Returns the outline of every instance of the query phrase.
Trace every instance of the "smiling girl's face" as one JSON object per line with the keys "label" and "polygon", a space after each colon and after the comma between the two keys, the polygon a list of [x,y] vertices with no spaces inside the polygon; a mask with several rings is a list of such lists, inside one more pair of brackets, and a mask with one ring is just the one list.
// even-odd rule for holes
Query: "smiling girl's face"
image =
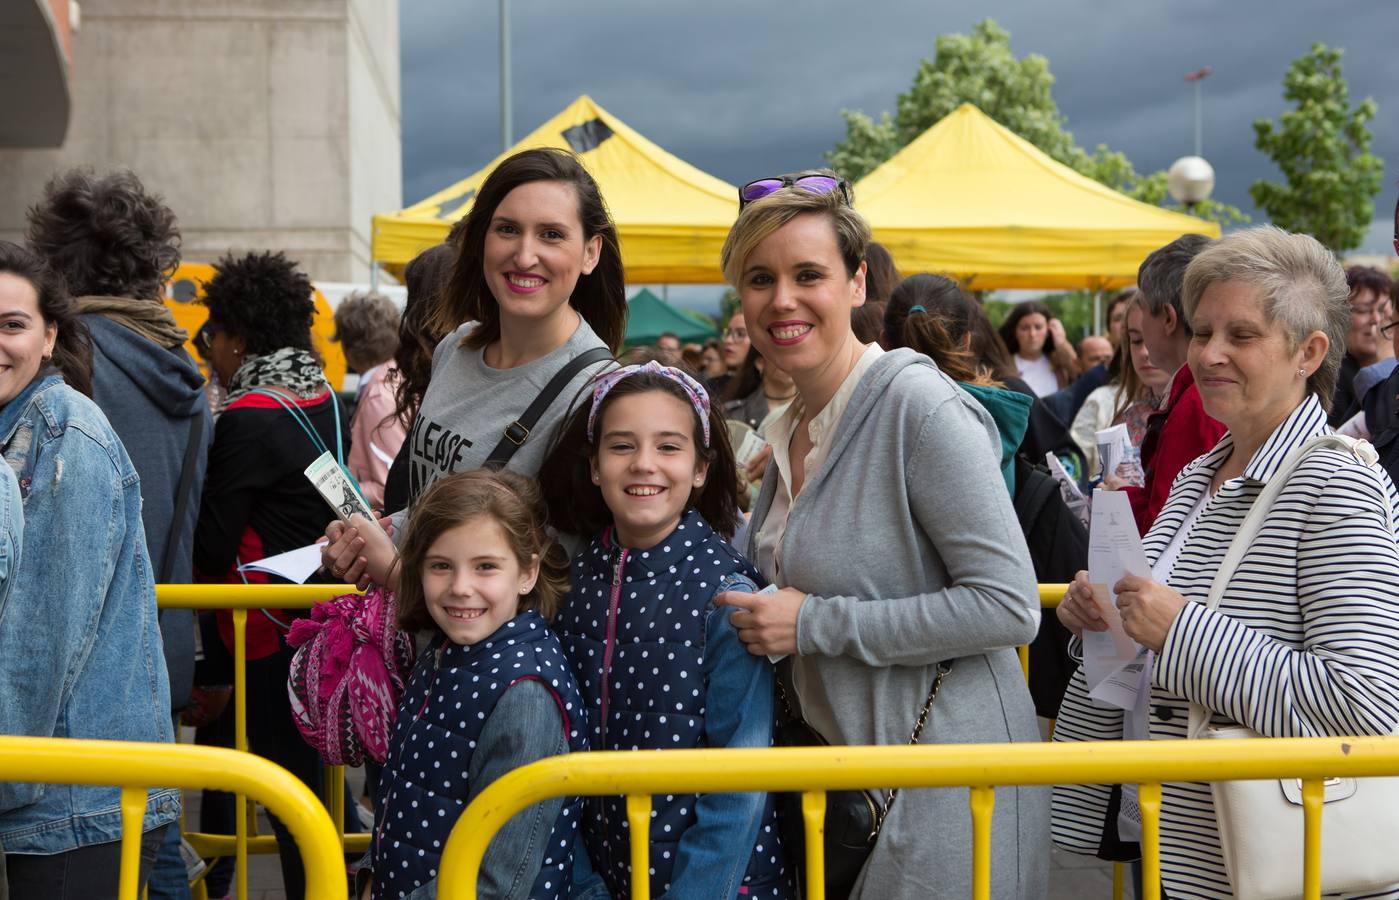
{"label": "smiling girl's face", "polygon": [[451,641],[460,645],[472,645],[487,638],[519,613],[520,599],[532,589],[539,574],[538,560],[527,566],[521,565],[502,526],[492,517],[482,514],[443,532],[432,543],[423,559],[421,579],[425,605],[433,621]]}
{"label": "smiling girl's face", "polygon": [[4,406],[21,393],[35,378],[45,358],[52,353],[57,334],[56,326],[44,322],[40,309],[37,290],[29,281],[12,273],[0,273],[0,407]]}
{"label": "smiling girl's face", "polygon": [[690,503],[692,492],[704,486],[708,468],[696,442],[696,413],[690,403],[658,389],[611,398],[600,417],[596,456],[592,461],[592,480],[599,485],[608,509],[612,512],[619,542],[627,548],[650,549],[675,530]]}

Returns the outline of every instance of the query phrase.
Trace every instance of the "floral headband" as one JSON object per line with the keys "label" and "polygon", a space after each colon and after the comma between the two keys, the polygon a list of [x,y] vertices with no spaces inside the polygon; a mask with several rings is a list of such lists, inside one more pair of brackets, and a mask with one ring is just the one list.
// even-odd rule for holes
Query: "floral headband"
{"label": "floral headband", "polygon": [[685,392],[701,421],[704,447],[710,447],[710,400],[703,386],[688,374],[677,368],[662,365],[653,360],[644,364],[626,366],[604,373],[596,378],[586,429],[587,439],[591,442],[594,438],[594,427],[600,404],[605,397],[618,383],[632,376],[642,374],[658,374],[678,384]]}

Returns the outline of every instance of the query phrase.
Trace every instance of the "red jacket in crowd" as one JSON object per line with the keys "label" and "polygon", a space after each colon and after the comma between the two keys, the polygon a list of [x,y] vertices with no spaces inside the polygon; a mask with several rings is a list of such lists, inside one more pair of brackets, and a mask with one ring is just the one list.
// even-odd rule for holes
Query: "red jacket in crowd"
{"label": "red jacket in crowd", "polygon": [[1140,533],[1144,536],[1163,507],[1175,478],[1186,465],[1215,446],[1227,430],[1225,426],[1206,414],[1189,366],[1182,366],[1172,380],[1167,402],[1162,409],[1150,416],[1141,449],[1141,455],[1145,478],[1145,487],[1129,486],[1123,489],[1128,493]]}

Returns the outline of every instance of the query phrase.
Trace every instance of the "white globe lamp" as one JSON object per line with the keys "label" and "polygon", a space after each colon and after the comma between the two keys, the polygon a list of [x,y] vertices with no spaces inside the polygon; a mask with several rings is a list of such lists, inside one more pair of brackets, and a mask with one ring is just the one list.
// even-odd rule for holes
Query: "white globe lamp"
{"label": "white globe lamp", "polygon": [[1167,181],[1168,191],[1175,200],[1190,209],[1210,196],[1215,184],[1215,174],[1211,165],[1200,156],[1193,155],[1180,158],[1173,163],[1167,172]]}

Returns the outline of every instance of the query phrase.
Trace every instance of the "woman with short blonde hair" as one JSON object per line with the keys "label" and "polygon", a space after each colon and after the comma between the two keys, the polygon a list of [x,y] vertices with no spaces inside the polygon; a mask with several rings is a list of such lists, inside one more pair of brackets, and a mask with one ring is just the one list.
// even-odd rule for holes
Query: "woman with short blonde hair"
{"label": "woman with short blonde hair", "polygon": [[[807,724],[833,745],[932,743],[996,743],[1039,740],[1030,697],[1013,648],[1035,637],[1039,616],[1034,574],[1000,471],[1000,436],[988,413],[919,352],[861,344],[851,330],[851,310],[865,302],[867,223],[850,205],[848,189],[834,174],[817,172],[756,181],[723,249],[723,270],[738,292],[753,347],[795,382],[797,398],[762,429],[773,450],[753,514],[746,554],[778,591],[764,596],[725,593],[721,601],[742,608],[731,617],[750,653],[789,656],[778,673]],[[971,891],[971,834],[964,793],[926,790],[899,790],[850,896],[884,899],[967,896]],[[1040,788],[998,788],[991,840],[993,897],[1042,897],[1047,889],[1046,798]],[[926,708],[926,729],[914,728]]]}

